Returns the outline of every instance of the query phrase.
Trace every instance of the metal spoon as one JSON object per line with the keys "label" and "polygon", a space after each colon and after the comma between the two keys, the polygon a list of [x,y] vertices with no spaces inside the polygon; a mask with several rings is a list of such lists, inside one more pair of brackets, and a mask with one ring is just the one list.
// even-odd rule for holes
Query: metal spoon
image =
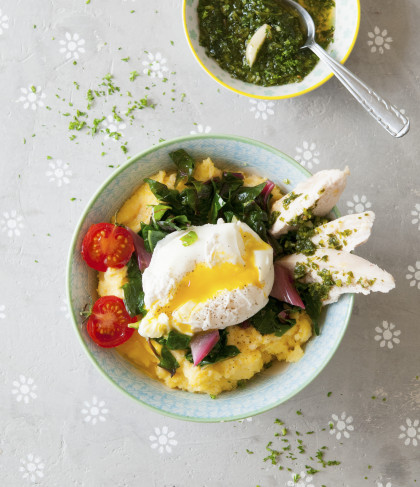
{"label": "metal spoon", "polygon": [[307,39],[302,48],[309,48],[324,62],[328,65],[338,79],[365,109],[388,133],[397,138],[404,136],[409,131],[410,125],[409,120],[394,106],[385,99],[380,96],[373,90],[341,64],[335,60],[320,46],[315,42],[315,26],[312,18],[305,8],[293,0],[281,0],[298,11],[303,22],[306,26],[307,32]]}

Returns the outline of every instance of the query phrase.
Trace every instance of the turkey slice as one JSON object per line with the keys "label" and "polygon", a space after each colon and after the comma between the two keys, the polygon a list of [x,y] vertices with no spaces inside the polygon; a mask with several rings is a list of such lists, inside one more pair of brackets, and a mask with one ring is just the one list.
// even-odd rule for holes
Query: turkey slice
{"label": "turkey slice", "polygon": [[371,210],[363,213],[348,215],[329,222],[315,228],[316,234],[310,239],[317,247],[328,248],[332,248],[338,250],[344,250],[348,252],[352,251],[358,246],[365,243],[369,239],[375,218],[375,215]]}
{"label": "turkey slice", "polygon": [[321,249],[316,251],[314,255],[308,256],[301,254],[293,254],[282,258],[278,262],[293,273],[297,264],[302,264],[306,273],[303,277],[297,280],[306,283],[322,283],[324,279],[318,274],[324,269],[330,272],[332,277],[336,284],[330,291],[323,304],[328,304],[336,302],[342,293],[361,293],[366,295],[372,292],[380,292],[387,293],[395,287],[395,281],[391,274],[381,269],[376,265],[356,255],[344,251],[340,251],[332,249]]}
{"label": "turkey slice", "polygon": [[336,169],[320,171],[305,181],[298,184],[295,189],[273,204],[271,212],[279,212],[279,215],[269,231],[274,237],[278,237],[297,227],[300,218],[309,219],[312,215],[319,216],[325,216],[330,212],[337,202],[345,187],[347,177],[350,173],[347,166],[344,171]]}

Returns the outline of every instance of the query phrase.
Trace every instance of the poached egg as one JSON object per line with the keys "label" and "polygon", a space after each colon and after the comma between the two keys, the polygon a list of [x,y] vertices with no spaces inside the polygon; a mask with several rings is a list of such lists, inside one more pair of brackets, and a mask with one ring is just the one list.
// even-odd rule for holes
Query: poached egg
{"label": "poached egg", "polygon": [[[222,329],[242,322],[251,317],[266,305],[274,281],[273,248],[261,239],[249,226],[242,222],[225,223],[220,219],[217,224],[208,224],[201,226],[191,226],[187,230],[173,232],[160,241],[156,246],[149,266],[143,273],[143,288],[145,295],[145,306],[148,311],[146,315],[140,322],[138,331],[144,337],[157,338],[168,334],[172,329],[189,335],[202,331],[213,329]],[[195,232],[198,238],[189,246],[181,239],[189,232]]]}

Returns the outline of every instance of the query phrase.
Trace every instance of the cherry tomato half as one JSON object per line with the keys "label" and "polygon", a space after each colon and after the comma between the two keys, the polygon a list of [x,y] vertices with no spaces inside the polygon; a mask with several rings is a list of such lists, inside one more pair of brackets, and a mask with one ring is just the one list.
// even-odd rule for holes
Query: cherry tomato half
{"label": "cherry tomato half", "polygon": [[98,299],[93,306],[91,314],[87,323],[87,331],[89,335],[95,343],[102,347],[109,348],[115,347],[125,342],[134,334],[134,328],[128,328],[128,323],[133,323],[137,321],[136,317],[131,318],[125,307],[123,300],[115,296],[105,296]]}
{"label": "cherry tomato half", "polygon": [[83,239],[81,252],[83,258],[90,267],[96,270],[105,272],[108,267],[120,268],[128,263],[134,250],[134,245],[133,240],[129,232],[124,228],[108,223],[99,223],[91,226]]}

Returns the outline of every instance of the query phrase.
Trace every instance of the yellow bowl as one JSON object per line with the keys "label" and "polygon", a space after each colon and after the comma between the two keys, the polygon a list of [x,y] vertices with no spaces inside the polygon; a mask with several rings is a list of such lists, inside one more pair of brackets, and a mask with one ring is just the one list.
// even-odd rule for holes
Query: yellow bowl
{"label": "yellow bowl", "polygon": [[[226,88],[236,93],[253,98],[275,100],[300,96],[317,88],[331,78],[333,74],[325,63],[319,62],[314,69],[301,82],[284,85],[265,87],[244,82],[234,78],[217,64],[215,60],[206,55],[205,49],[199,43],[199,22],[197,12],[198,0],[183,0],[183,21],[185,34],[191,50],[199,64],[213,79]],[[360,5],[359,0],[336,0],[334,41],[327,49],[334,59],[344,63],[350,54],[356,41],[359,29],[360,19]]]}

